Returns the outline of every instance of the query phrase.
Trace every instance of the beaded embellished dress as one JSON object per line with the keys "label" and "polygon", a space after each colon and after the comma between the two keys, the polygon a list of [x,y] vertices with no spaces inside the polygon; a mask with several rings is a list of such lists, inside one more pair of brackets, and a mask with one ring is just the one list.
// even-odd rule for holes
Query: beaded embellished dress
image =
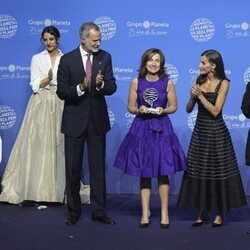
{"label": "beaded embellished dress", "polygon": [[[142,115],[136,116],[133,121],[129,131],[121,144],[115,159],[114,166],[120,169],[129,175],[144,177],[154,177],[172,175],[177,171],[181,171],[187,168],[185,155],[180,144],[178,139],[173,130],[171,122],[168,115],[159,116],[151,114]],[[143,97],[144,93],[150,89],[150,90],[158,93],[158,99],[153,102],[153,108],[157,107],[161,107],[165,108],[167,105],[166,91],[169,78],[162,78],[154,82],[150,82],[145,79],[138,79],[138,107],[142,105],[148,106]]]}
{"label": "beaded embellished dress", "polygon": [[[246,199],[237,162],[230,134],[223,119],[222,112],[215,117],[203,106],[198,99],[198,113],[187,156],[188,168],[184,174],[180,191],[178,202],[178,207],[185,207],[196,208],[200,211],[207,212],[211,210],[218,211],[223,213],[227,212],[230,208],[234,208],[246,205]],[[216,87],[215,92],[203,93],[205,97],[211,104],[215,104],[218,95],[218,91],[221,85],[222,80]]]}

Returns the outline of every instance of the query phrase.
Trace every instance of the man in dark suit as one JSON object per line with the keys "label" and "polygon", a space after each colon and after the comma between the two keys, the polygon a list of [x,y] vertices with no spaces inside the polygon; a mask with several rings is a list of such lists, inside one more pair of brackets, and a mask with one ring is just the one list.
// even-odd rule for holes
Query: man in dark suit
{"label": "man in dark suit", "polygon": [[116,224],[105,212],[106,192],[105,173],[105,157],[106,133],[111,129],[110,125],[105,95],[111,95],[116,91],[117,87],[113,73],[111,55],[106,51],[99,49],[101,41],[101,33],[99,27],[93,22],[83,23],[80,29],[80,35],[81,43],[79,47],[63,56],[60,61],[57,78],[58,82],[57,94],[59,98],[65,101],[63,114],[61,131],[65,136],[66,185],[67,197],[67,203],[69,215],[65,223],[68,225],[73,225],[78,221],[81,214],[81,205],[79,193],[83,158],[83,152],[85,141],[87,144],[88,157],[90,180],[90,197],[92,213],[92,220],[107,224]]}
{"label": "man in dark suit", "polygon": [[[241,109],[243,113],[246,117],[250,119],[250,82],[248,82],[246,88],[245,92],[242,98]],[[249,128],[248,134],[246,147],[245,156],[246,165],[250,166],[250,130]]]}
{"label": "man in dark suit", "polygon": [[[246,89],[242,98],[241,109],[243,113],[246,117],[246,118],[250,119],[250,82],[248,82],[246,88]],[[247,166],[250,166],[250,128],[248,131],[247,141],[246,143],[245,156],[245,162]],[[247,231],[247,234],[250,234],[250,227]]]}

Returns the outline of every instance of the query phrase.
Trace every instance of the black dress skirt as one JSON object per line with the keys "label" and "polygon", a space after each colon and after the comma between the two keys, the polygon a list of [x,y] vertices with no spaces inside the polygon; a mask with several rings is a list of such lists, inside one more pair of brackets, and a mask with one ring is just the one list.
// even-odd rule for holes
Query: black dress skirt
{"label": "black dress skirt", "polygon": [[[222,113],[215,117],[206,109],[204,107],[198,99],[198,113],[188,152],[187,156],[188,168],[183,177],[178,202],[178,207],[183,207],[196,208],[200,211],[207,212],[211,210],[218,211],[222,213],[226,212],[231,208],[241,207],[247,204],[240,174],[236,158],[232,143],[230,134],[223,119]],[[215,104],[221,83],[221,81],[214,92],[208,93],[203,92],[203,94],[210,103]]]}

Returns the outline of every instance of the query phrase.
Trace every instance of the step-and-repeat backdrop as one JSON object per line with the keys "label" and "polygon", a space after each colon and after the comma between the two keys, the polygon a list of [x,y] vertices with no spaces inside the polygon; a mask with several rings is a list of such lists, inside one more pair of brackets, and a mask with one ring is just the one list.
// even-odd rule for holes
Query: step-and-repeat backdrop
{"label": "step-and-repeat backdrop", "polygon": [[[102,48],[110,52],[113,58],[113,71],[117,80],[118,90],[114,95],[107,98],[112,129],[107,136],[107,188],[109,193],[139,193],[139,183],[138,178],[124,175],[118,170],[112,166],[118,147],[128,130],[134,117],[127,110],[127,99],[130,82],[133,77],[137,76],[141,55],[147,49],[153,47],[160,48],[166,56],[166,68],[176,86],[179,107],[177,112],[171,116],[172,123],[185,152],[187,152],[192,131],[197,113],[197,108],[190,114],[185,113],[185,105],[188,100],[190,86],[199,73],[198,67],[201,53],[205,50],[212,48],[220,51],[223,57],[227,76],[232,81],[224,109],[223,115],[232,137],[246,193],[250,195],[250,169],[245,164],[245,144],[250,121],[244,117],[240,108],[242,96],[245,90],[246,84],[250,79],[250,1],[246,0],[231,1],[221,0],[200,1],[166,0],[139,0],[135,1],[123,0],[119,1],[113,0],[102,1],[98,0],[85,1],[81,0],[64,1],[54,0],[1,0],[0,13],[0,140],[0,159],[1,163],[0,174],[4,172],[10,153],[21,125],[28,101],[32,93],[29,85],[30,75],[30,64],[32,55],[41,51],[43,47],[40,37],[41,32],[46,25],[55,25],[61,31],[61,38],[60,49],[65,53],[77,47],[80,41],[78,31],[82,22],[93,21],[100,26],[102,33]],[[178,194],[183,173],[178,173],[170,178],[171,194]],[[88,184],[88,169],[85,163],[83,181]]]}

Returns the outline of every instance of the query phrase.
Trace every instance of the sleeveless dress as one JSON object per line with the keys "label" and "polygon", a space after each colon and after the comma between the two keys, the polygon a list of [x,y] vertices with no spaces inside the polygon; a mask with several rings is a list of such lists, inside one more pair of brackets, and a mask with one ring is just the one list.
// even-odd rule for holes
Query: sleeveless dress
{"label": "sleeveless dress", "polygon": [[[198,113],[187,156],[188,168],[183,177],[178,202],[178,207],[185,207],[196,208],[203,212],[207,212],[211,210],[218,211],[223,213],[227,212],[230,208],[234,208],[246,205],[246,199],[241,179],[235,154],[232,143],[230,134],[223,119],[222,112],[215,117],[205,108],[199,100],[197,100],[198,106]],[[203,93],[203,94],[208,101],[214,105],[218,95],[218,91],[221,85],[222,80],[216,87],[215,92]]]}
{"label": "sleeveless dress", "polygon": [[[171,122],[168,115],[159,116],[151,114],[146,114],[144,115],[136,116],[133,121],[129,131],[121,144],[115,159],[114,166],[120,169],[129,175],[143,177],[155,177],[172,175],[177,171],[185,170],[187,167],[185,155],[179,142],[178,139],[173,130]],[[138,96],[138,107],[142,105],[148,106],[143,97],[147,93],[158,93],[158,98],[152,104],[152,108],[159,107],[166,108],[167,104],[166,90],[169,78],[162,78],[154,82],[150,82],[145,79],[138,79],[138,88],[137,92]]]}

